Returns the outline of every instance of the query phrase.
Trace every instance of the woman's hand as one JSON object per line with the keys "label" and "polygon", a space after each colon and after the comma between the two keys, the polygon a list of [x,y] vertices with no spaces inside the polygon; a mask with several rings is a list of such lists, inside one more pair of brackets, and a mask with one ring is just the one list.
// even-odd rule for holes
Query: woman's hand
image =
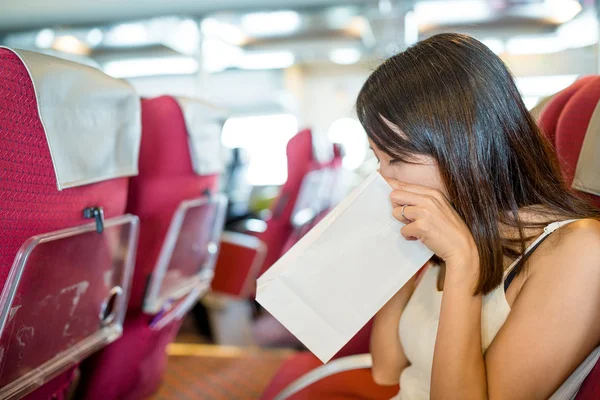
{"label": "woman's hand", "polygon": [[388,179],[386,179],[393,189],[391,196],[394,218],[406,224],[400,232],[407,240],[419,240],[438,256],[444,260],[446,265],[475,266],[478,270],[478,251],[474,240],[468,227],[444,195],[438,190]]}

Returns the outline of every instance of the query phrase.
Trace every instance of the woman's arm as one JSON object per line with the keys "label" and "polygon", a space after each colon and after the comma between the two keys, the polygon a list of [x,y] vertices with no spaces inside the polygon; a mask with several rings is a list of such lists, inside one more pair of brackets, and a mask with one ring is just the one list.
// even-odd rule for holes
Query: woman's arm
{"label": "woman's arm", "polygon": [[408,366],[409,362],[404,353],[399,337],[399,323],[401,315],[412,294],[415,284],[415,278],[411,278],[388,302],[376,315],[374,321],[371,336],[370,346],[373,359],[372,375],[375,382],[380,385],[394,385],[398,384],[402,370]]}
{"label": "woman's arm", "polygon": [[402,214],[406,216],[407,225],[401,229],[405,237],[419,239],[446,263],[443,299],[433,362],[431,386],[431,399],[547,399],[600,342],[600,222],[593,220],[578,221],[562,229],[540,246],[529,260],[528,276],[513,305],[510,314],[483,357],[481,339],[481,317],[482,295],[472,296],[478,279],[479,258],[469,231],[460,218],[440,192],[414,185],[398,184],[392,195],[395,217],[403,221]]}
{"label": "woman's arm", "polygon": [[[431,399],[487,399],[487,384],[485,363],[482,352],[481,325],[482,295],[473,296],[477,283],[479,273],[478,256],[465,257],[461,265],[447,263],[440,317],[434,352],[431,386]],[[458,275],[456,271],[463,272]]]}
{"label": "woman's arm", "polygon": [[548,399],[600,342],[600,231],[600,222],[591,220],[581,220],[564,227],[550,237],[534,252],[529,261],[528,276],[512,307],[511,313],[491,344],[485,355],[487,375],[488,399]]}
{"label": "woman's arm", "polygon": [[481,353],[480,324],[481,296],[470,296],[465,284],[455,281],[446,281],[435,352],[431,389],[431,399],[548,399],[600,342],[600,325],[597,321],[600,314],[600,222],[587,220],[573,223],[542,244],[529,260],[528,277],[512,307],[511,313],[493,341],[484,358]]}

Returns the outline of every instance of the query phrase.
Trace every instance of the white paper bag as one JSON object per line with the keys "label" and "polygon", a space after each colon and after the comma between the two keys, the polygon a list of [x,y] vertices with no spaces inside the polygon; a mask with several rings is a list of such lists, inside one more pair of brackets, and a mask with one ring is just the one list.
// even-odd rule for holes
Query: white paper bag
{"label": "white paper bag", "polygon": [[402,224],[393,218],[390,198],[391,188],[379,173],[374,173],[358,188],[257,280],[257,301],[323,362],[329,361],[433,255],[421,242],[405,240],[400,233]]}

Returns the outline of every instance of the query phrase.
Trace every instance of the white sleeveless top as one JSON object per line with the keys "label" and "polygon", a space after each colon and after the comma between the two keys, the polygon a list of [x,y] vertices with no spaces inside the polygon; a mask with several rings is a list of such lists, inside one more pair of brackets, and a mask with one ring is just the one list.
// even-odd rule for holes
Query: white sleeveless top
{"label": "white sleeveless top", "polygon": [[[442,292],[438,291],[437,286],[439,267],[429,267],[422,277],[402,314],[399,325],[399,335],[406,357],[411,363],[409,367],[405,368],[400,377],[400,393],[392,400],[424,400],[429,399],[434,350],[438,327],[442,300]],[[510,272],[518,263],[518,258],[505,272],[503,283],[483,298],[481,322],[482,347],[484,353],[506,320],[511,310],[505,296],[504,285],[504,280]],[[600,347],[597,347],[588,357],[573,373],[553,395],[550,400],[559,400],[574,399],[583,381],[595,364],[600,356]],[[544,233],[525,251],[528,252],[547,236],[562,226],[574,221],[574,220],[551,223],[545,228]]]}

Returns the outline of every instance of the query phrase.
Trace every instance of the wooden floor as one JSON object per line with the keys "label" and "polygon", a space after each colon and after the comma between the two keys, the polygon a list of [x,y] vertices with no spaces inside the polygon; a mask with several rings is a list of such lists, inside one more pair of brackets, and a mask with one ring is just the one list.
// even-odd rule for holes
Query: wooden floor
{"label": "wooden floor", "polygon": [[176,343],[170,345],[168,349],[169,357],[168,369],[161,390],[151,399],[156,400],[194,400],[198,399],[215,400],[244,400],[259,399],[262,393],[284,360],[291,356],[294,352],[285,350],[245,349],[241,348],[189,343]]}

